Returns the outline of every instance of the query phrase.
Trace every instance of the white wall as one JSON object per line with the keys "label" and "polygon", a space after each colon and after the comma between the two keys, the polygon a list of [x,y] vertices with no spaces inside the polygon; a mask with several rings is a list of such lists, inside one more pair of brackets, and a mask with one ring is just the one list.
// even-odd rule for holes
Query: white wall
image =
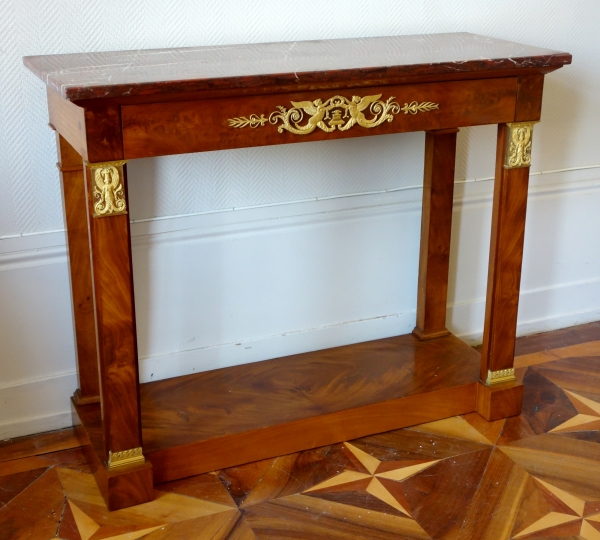
{"label": "white wall", "polygon": [[[575,63],[546,77],[542,123],[536,127],[519,322],[521,335],[600,319],[600,147],[598,139],[600,76],[596,30],[600,12],[598,0],[507,2],[482,1],[397,1],[295,2],[108,0],[101,2],[1,0],[0,15],[0,438],[69,425],[68,396],[76,387],[70,302],[53,134],[48,128],[43,84],[21,66],[22,55],[142,48],[456,31],[469,31],[571,52]],[[141,376],[148,380],[407,332],[414,326],[423,134],[398,135],[131,161],[129,169]],[[480,340],[483,318],[495,136],[494,126],[461,130],[459,142],[450,289],[449,326],[470,341]]]}

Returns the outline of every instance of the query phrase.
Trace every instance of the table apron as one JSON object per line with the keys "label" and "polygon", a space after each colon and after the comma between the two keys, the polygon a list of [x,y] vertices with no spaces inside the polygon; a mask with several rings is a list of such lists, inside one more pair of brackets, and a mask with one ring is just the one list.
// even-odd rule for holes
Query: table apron
{"label": "table apron", "polygon": [[516,77],[372,87],[349,90],[325,90],[280,94],[129,105],[121,106],[124,159],[312,141],[416,131],[425,131],[514,121],[517,98],[518,82]]}

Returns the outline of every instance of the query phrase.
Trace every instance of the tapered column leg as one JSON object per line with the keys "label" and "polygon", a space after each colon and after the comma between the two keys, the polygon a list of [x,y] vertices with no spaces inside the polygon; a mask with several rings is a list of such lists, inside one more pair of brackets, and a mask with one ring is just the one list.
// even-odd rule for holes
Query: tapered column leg
{"label": "tapered column leg", "polygon": [[61,179],[65,219],[67,232],[68,250],[77,363],[78,369],[78,388],[73,398],[77,404],[99,402],[99,388],[98,365],[91,271],[83,164],[82,158],[64,138],[57,133],[58,165],[61,172]]}
{"label": "tapered column leg", "polygon": [[145,461],[142,450],[140,404],[129,220],[127,209],[125,161],[95,164],[85,163],[85,178],[95,306],[100,367],[100,386],[102,421],[102,446],[99,451],[101,464],[95,476],[111,510],[150,501],[153,495],[151,465]]}
{"label": "tapered column leg", "polygon": [[453,202],[456,144],[458,129],[426,132],[426,136],[420,255],[416,326],[413,332],[422,340],[432,339],[450,334],[446,327],[446,317],[449,259]]}
{"label": "tapered column leg", "polygon": [[492,226],[484,332],[481,361],[480,383],[478,389],[478,412],[489,420],[520,414],[523,390],[522,385],[516,383],[513,367],[524,238],[533,121],[499,125],[493,207]]}

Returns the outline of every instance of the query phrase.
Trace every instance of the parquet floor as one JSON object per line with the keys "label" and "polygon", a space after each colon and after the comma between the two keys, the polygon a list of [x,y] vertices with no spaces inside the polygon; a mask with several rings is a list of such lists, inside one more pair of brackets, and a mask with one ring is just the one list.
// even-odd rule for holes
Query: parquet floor
{"label": "parquet floor", "polygon": [[517,374],[525,383],[523,415],[489,424],[476,414],[466,415],[159,485],[153,503],[108,513],[72,431],[68,430],[0,443],[0,539],[126,540],[195,540],[261,540],[305,539],[310,540],[465,539],[571,539],[600,540],[600,322],[518,340]]}

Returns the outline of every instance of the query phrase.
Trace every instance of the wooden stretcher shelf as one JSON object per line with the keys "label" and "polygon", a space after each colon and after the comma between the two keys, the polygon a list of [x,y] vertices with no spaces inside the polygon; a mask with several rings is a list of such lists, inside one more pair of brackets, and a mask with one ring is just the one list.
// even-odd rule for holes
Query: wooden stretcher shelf
{"label": "wooden stretcher shelf", "polygon": [[[453,335],[424,342],[410,334],[318,351],[141,384],[142,432],[144,452],[152,464],[155,482],[162,482],[329,444],[473,411],[475,406],[480,354]],[[97,440],[100,432],[100,404],[75,406],[91,439]]]}

